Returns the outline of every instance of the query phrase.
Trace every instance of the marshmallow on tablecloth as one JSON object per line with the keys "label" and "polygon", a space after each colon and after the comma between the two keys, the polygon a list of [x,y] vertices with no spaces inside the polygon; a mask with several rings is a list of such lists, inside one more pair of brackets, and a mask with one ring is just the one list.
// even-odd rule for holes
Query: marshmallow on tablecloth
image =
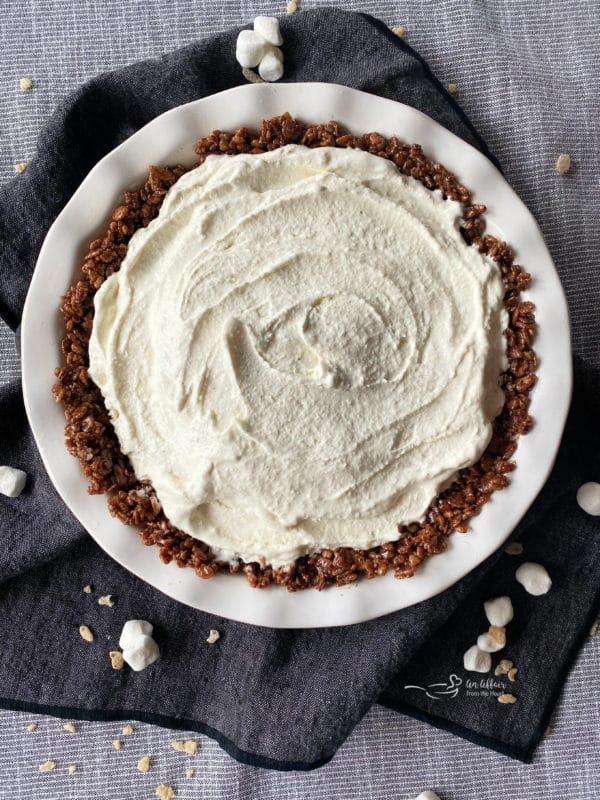
{"label": "marshmallow on tablecloth", "polygon": [[506,596],[502,596],[489,599],[484,602],[484,609],[487,617],[491,625],[499,627],[503,627],[512,621],[514,613],[510,597]]}
{"label": "marshmallow on tablecloth", "polygon": [[262,36],[262,37],[268,44],[278,46],[283,44],[283,38],[280,31],[279,22],[276,17],[257,16],[254,21],[254,31]]}
{"label": "marshmallow on tablecloth", "polygon": [[141,671],[156,661],[160,656],[160,651],[157,644],[151,636],[143,635],[136,640],[136,643],[123,651],[123,660],[135,671]]}
{"label": "marshmallow on tablecloth", "polygon": [[263,37],[254,31],[248,30],[242,30],[238,36],[236,47],[236,59],[242,67],[246,68],[258,66],[262,59],[268,46]]}
{"label": "marshmallow on tablecloth", "polygon": [[463,657],[463,665],[465,670],[485,673],[490,671],[492,663],[490,653],[481,650],[477,645],[472,645],[465,653]]}
{"label": "marshmallow on tablecloth", "polygon": [[596,516],[600,515],[600,483],[594,482],[587,482],[578,489],[576,496],[577,501],[582,510],[591,515]]}
{"label": "marshmallow on tablecloth", "polygon": [[283,74],[283,54],[277,45],[283,44],[283,42],[277,17],[270,17],[258,16],[254,22],[254,30],[243,30],[239,33],[236,44],[236,59],[245,70],[251,68],[258,67],[259,75],[264,81],[273,82],[279,80]]}
{"label": "marshmallow on tablecloth", "polygon": [[143,635],[151,636],[153,632],[153,625],[145,620],[129,620],[124,624],[119,641],[119,645],[123,650],[135,644],[138,639]]}
{"label": "marshmallow on tablecloth", "polygon": [[129,620],[124,625],[118,645],[123,649],[123,660],[135,671],[140,671],[156,661],[161,656],[158,646],[152,637],[153,627],[151,623],[143,620]]}
{"label": "marshmallow on tablecloth", "polygon": [[546,569],[541,564],[530,562],[526,562],[519,567],[515,574],[515,578],[525,589],[530,595],[539,596],[545,594],[549,591],[552,585],[552,581]]}
{"label": "marshmallow on tablecloth", "polygon": [[284,70],[283,63],[283,53],[276,47],[269,47],[259,64],[258,69],[259,74],[262,79],[268,82],[274,82],[280,79],[283,75]]}
{"label": "marshmallow on tablecloth", "polygon": [[0,466],[0,493],[12,498],[19,496],[23,490],[26,482],[27,476],[25,472],[19,469],[8,466]]}

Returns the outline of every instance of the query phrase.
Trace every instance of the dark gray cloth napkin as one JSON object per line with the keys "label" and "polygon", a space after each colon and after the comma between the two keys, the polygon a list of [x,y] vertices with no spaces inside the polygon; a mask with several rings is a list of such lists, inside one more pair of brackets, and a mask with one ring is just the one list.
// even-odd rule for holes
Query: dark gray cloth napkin
{"label": "dark gray cloth napkin", "polygon": [[[566,673],[598,607],[600,579],[599,523],[578,509],[573,496],[579,483],[599,475],[600,440],[597,421],[600,358],[596,364],[577,363],[576,401],[567,436],[551,480],[515,535],[526,545],[523,558],[497,554],[449,590],[427,602],[365,624],[321,630],[281,631],[252,627],[198,612],[176,603],[123,570],[99,549],[58,498],[43,468],[26,421],[19,384],[0,391],[0,462],[24,468],[29,476],[26,492],[16,500],[0,496],[0,706],[86,719],[137,719],[208,734],[240,761],[280,769],[311,769],[328,761],[372,703],[382,702],[523,760],[529,760],[541,736]],[[73,94],[57,111],[40,137],[37,158],[0,194],[0,313],[17,330],[36,256],[51,223],[94,163],[139,127],[167,109],[244,82],[234,58],[236,32],[232,30],[160,58],[97,77]],[[345,84],[413,105],[487,153],[484,142],[419,56],[374,17],[322,8],[282,19],[287,81],[325,81]],[[520,667],[517,683],[496,679],[519,697],[515,705],[499,705],[490,687],[468,687],[467,681],[483,677],[462,670],[462,654],[485,627],[481,602],[494,593],[511,594],[516,612],[505,655]],[[153,621],[162,659],[141,673],[111,670],[106,652],[116,646],[122,624],[131,617]],[[514,568],[526,558],[544,563],[555,581],[552,591],[543,598],[531,598],[514,582]],[[81,592],[87,583],[117,599],[113,609],[98,606],[95,596]],[[77,628],[84,620],[97,634],[92,644],[80,639]],[[212,627],[222,632],[220,642],[209,647],[204,640]]]}

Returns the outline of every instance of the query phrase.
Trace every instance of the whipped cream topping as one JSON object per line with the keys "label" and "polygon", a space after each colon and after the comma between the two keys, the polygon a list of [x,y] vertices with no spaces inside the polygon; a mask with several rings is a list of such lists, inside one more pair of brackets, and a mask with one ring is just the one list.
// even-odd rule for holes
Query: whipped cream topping
{"label": "whipped cream topping", "polygon": [[185,174],[170,190],[156,220],[134,234],[121,268],[97,292],[90,348],[90,374],[102,392],[123,452],[130,457],[138,479],[150,479],[172,524],[210,544],[218,557],[283,565],[306,553],[342,546],[368,548],[397,538],[397,525],[421,519],[432,500],[462,467],[476,462],[492,436],[492,422],[504,402],[497,378],[505,367],[503,289],[498,267],[464,242],[459,231],[461,206],[399,174],[393,163],[357,150],[289,146],[261,155],[209,156],[203,165]]}

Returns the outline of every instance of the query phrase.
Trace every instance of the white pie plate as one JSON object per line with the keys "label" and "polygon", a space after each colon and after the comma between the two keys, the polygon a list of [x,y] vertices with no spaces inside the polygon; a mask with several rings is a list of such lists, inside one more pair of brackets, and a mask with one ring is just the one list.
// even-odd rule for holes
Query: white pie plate
{"label": "white pie plate", "polygon": [[[217,615],[257,625],[286,628],[347,625],[375,618],[430,598],[455,583],[503,544],[536,496],[548,476],[558,448],[569,405],[572,384],[568,311],[558,276],[535,219],[493,165],[482,154],[419,111],[402,104],[337,85],[306,83],[241,86],[176,108],[155,119],[102,159],[90,172],[52,226],[43,244],[28,294],[22,322],[22,360],[24,397],[29,420],[47,471],[64,501],[102,548],[119,563],[145,581],[180,602]],[[205,582],[191,570],[161,563],[157,548],[144,546],[136,532],[110,516],[104,496],[89,496],[79,463],[66,452],[63,439],[64,413],[52,398],[53,368],[61,363],[60,344],[63,330],[58,310],[59,298],[78,276],[86,246],[106,227],[109,216],[124,190],[137,188],[143,182],[150,164],[194,163],[194,141],[216,128],[230,130],[243,125],[251,127],[286,110],[305,121],[324,122],[334,118],[356,134],[374,130],[422,144],[427,155],[447,165],[487,208],[488,231],[511,242],[519,262],[534,275],[529,297],[535,302],[539,331],[534,345],[539,358],[538,382],[532,394],[531,411],[536,423],[531,433],[521,440],[517,454],[518,466],[507,489],[496,494],[474,521],[469,535],[452,534],[447,552],[426,560],[412,579],[396,580],[392,574],[346,587],[289,593],[283,588],[251,589],[243,576],[220,575]]]}

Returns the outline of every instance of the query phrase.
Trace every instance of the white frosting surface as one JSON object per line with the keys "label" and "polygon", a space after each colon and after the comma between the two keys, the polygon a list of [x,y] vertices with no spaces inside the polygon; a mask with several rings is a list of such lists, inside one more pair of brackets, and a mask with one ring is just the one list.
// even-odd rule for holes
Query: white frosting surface
{"label": "white frosting surface", "polygon": [[392,162],[356,150],[289,146],[262,155],[210,156],[203,165],[182,176],[168,194],[157,219],[133,236],[121,268],[97,291],[90,349],[90,374],[102,392],[123,451],[129,456],[139,479],[150,479],[172,524],[210,544],[222,559],[260,560],[279,566],[309,552],[341,546],[363,549],[397,538],[397,525],[421,519],[432,499],[460,468],[477,461],[492,436],[492,421],[504,403],[497,376],[505,368],[503,288],[498,267],[463,241],[458,228],[461,206],[399,174]]}

